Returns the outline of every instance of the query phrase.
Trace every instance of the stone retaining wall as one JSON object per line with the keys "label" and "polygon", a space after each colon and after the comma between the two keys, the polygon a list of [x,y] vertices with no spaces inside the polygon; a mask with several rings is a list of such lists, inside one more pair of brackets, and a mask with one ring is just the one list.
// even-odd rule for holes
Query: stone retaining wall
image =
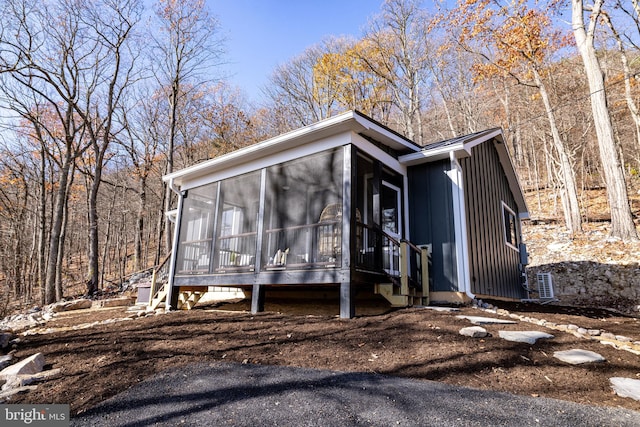
{"label": "stone retaining wall", "polygon": [[637,263],[626,265],[603,264],[589,261],[571,262],[567,261],[551,264],[532,266],[528,268],[529,287],[537,290],[536,273],[549,272],[552,276],[554,295],[562,303],[569,304],[611,308],[627,313],[638,313],[640,306],[640,267]]}

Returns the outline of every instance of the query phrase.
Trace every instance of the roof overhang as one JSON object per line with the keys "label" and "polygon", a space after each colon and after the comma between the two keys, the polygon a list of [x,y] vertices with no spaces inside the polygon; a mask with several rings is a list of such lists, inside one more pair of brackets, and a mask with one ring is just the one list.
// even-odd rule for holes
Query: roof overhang
{"label": "roof overhang", "polygon": [[390,129],[356,111],[349,111],[302,128],[297,129],[218,157],[197,164],[163,176],[163,181],[168,182],[175,188],[181,186],[185,182],[200,178],[222,169],[226,169],[256,161],[262,158],[342,133],[354,132],[373,139],[399,152],[418,152],[421,147]]}
{"label": "roof overhang", "polygon": [[508,184],[517,204],[521,219],[529,219],[529,214],[528,209],[520,183],[504,140],[502,129],[498,128],[494,128],[466,136],[455,138],[425,146],[421,151],[403,155],[399,157],[399,161],[407,166],[411,166],[451,158],[452,153],[458,159],[471,156],[472,148],[485,142],[492,141],[498,153],[499,159],[508,182]]}

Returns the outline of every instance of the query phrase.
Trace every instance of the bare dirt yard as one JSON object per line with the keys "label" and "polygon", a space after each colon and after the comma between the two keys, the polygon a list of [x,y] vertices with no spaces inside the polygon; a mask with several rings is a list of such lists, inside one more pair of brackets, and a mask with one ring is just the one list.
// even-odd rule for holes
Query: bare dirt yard
{"label": "bare dirt yard", "polygon": [[[51,332],[20,337],[15,356],[21,359],[40,351],[44,354],[49,368],[62,368],[64,377],[40,384],[37,389],[15,397],[10,403],[69,403],[73,414],[81,413],[96,404],[163,370],[195,362],[220,361],[255,364],[292,366],[343,371],[363,371],[500,391],[529,396],[554,398],[592,405],[600,405],[640,410],[640,402],[613,394],[609,381],[611,377],[640,378],[640,356],[591,340],[525,322],[508,325],[486,325],[491,336],[480,339],[459,335],[460,329],[472,324],[456,315],[500,316],[464,306],[459,313],[442,312],[421,308],[389,310],[376,307],[361,311],[356,319],[340,320],[338,304],[310,302],[293,305],[267,299],[266,311],[257,315],[248,313],[248,302],[210,304],[183,311],[78,329],[69,327],[111,318],[125,318],[128,314],[125,309],[82,310],[61,315],[46,323]],[[599,329],[640,341],[639,320],[600,309],[582,309],[519,303],[494,302],[498,307],[517,313],[559,324],[572,324],[589,329]],[[594,351],[605,357],[607,362],[570,366],[553,357],[554,352],[575,348]],[[535,330],[554,334],[554,340],[540,340],[533,345],[502,340],[498,335],[500,330]]]}

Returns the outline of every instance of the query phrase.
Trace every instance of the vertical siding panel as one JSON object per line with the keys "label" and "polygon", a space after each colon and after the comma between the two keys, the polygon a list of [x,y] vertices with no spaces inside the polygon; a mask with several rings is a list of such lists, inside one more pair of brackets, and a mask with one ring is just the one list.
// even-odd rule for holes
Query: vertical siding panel
{"label": "vertical siding panel", "polygon": [[479,170],[481,178],[480,182],[481,186],[483,204],[482,209],[484,213],[482,220],[483,236],[482,248],[485,255],[483,269],[483,275],[484,285],[483,290],[489,294],[494,293],[494,284],[492,274],[492,267],[496,262],[493,247],[494,239],[491,232],[490,218],[492,218],[494,214],[491,208],[490,175],[489,165],[488,165],[485,151],[480,148],[484,147],[481,145],[478,150]]}
{"label": "vertical siding panel", "polygon": [[517,268],[519,258],[517,252],[505,244],[502,205],[502,201],[517,214],[517,208],[497,153],[492,141],[488,141],[473,148],[471,157],[460,160],[464,172],[468,227],[470,269],[472,292],[477,294],[519,298],[524,295],[519,287],[519,274]]}
{"label": "vertical siding panel", "polygon": [[[474,227],[476,231],[476,240],[474,243],[474,250],[476,254],[477,265],[476,266],[476,279],[475,283],[476,289],[483,289],[485,285],[485,270],[486,254],[483,247],[486,237],[482,212],[484,212],[483,197],[481,193],[482,183],[482,174],[480,170],[480,162],[473,156],[468,159],[471,166],[472,173],[469,179],[473,184],[473,196],[475,200],[473,209],[476,211],[476,217]],[[478,292],[477,290],[473,292]]]}
{"label": "vertical siding panel", "polygon": [[500,273],[503,268],[503,252],[501,248],[502,233],[498,233],[500,229],[498,220],[501,216],[501,187],[498,183],[495,159],[491,154],[488,149],[491,143],[482,145],[487,164],[487,169],[490,174],[490,179],[489,183],[491,190],[491,202],[490,206],[492,214],[490,218],[495,218],[491,225],[492,237],[492,252],[495,258],[495,262],[491,277],[493,292],[500,294],[502,290]]}
{"label": "vertical siding panel", "polygon": [[475,154],[471,159],[474,165],[476,188],[476,193],[478,196],[479,229],[477,246],[479,259],[479,279],[477,292],[485,293],[488,292],[487,285],[487,279],[486,275],[487,269],[487,258],[489,255],[485,247],[487,240],[486,229],[484,221],[487,213],[485,205],[486,201],[486,196],[483,183],[484,179],[484,175],[482,171],[482,156],[478,153],[474,152],[471,154]]}
{"label": "vertical siding panel", "polygon": [[466,207],[467,232],[469,267],[471,290],[478,279],[478,252],[475,244],[477,240],[476,237],[478,235],[477,218],[477,200],[475,196],[473,175],[471,172],[471,163],[468,158],[464,158],[460,162],[463,171],[464,189],[464,193],[466,197],[465,203]]}

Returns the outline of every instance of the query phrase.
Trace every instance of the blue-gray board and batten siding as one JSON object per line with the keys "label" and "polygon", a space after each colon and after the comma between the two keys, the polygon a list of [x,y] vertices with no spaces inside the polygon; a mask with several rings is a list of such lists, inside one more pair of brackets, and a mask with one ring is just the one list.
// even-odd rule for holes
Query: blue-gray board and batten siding
{"label": "blue-gray board and batten siding", "polygon": [[[473,147],[471,156],[459,160],[463,173],[465,210],[467,229],[468,261],[471,292],[476,295],[493,296],[518,299],[526,297],[526,292],[521,283],[521,274],[518,266],[520,257],[518,250],[506,244],[503,208],[503,202],[518,216],[518,208],[503,170],[495,145],[498,140],[491,140]],[[457,292],[462,287],[458,284],[453,192],[451,180],[447,173],[451,168],[450,159],[437,161],[408,167],[410,230],[412,241],[417,245],[432,244],[432,266],[431,275],[433,279],[431,291]],[[520,226],[517,220],[517,234],[520,239]]]}
{"label": "blue-gray board and batten siding", "polygon": [[502,166],[494,144],[502,144],[495,139],[478,145],[472,148],[472,155],[459,161],[463,171],[467,224],[471,290],[475,294],[496,296],[519,299],[528,297],[521,281],[522,276],[518,267],[520,255],[517,249],[521,234],[520,222],[516,220],[518,242],[514,245],[507,245],[505,241],[505,229],[502,202],[515,213],[517,218],[520,213]]}
{"label": "blue-gray board and batten siding", "polygon": [[459,288],[456,268],[457,262],[456,252],[452,189],[450,180],[446,173],[451,168],[449,159],[435,162],[422,164],[408,168],[409,198],[410,232],[413,243],[419,245],[432,244],[432,268],[431,273],[433,286],[431,291],[439,291],[456,292]]}

